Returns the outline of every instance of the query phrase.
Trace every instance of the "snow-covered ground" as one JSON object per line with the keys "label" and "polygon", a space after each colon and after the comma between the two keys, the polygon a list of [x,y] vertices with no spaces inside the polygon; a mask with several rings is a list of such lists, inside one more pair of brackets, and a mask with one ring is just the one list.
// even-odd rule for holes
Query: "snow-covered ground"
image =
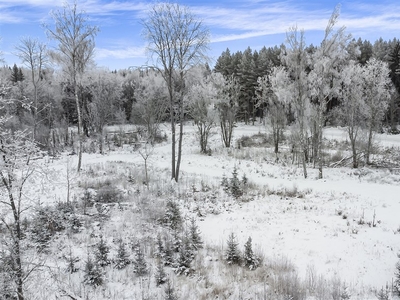
{"label": "snow-covered ground", "polygon": [[[313,268],[326,278],[338,277],[354,290],[365,291],[384,286],[387,282],[391,283],[400,253],[400,172],[395,170],[363,168],[357,170],[346,167],[324,169],[324,179],[318,179],[318,171],[310,167],[308,179],[304,179],[301,167],[290,163],[291,159],[287,159],[285,164],[275,163],[272,155],[262,148],[224,149],[218,134],[213,135],[210,140],[212,156],[200,155],[194,126],[188,123],[185,127],[180,183],[182,186],[196,180],[219,186],[222,176],[230,176],[236,166],[241,177],[244,173],[254,188],[251,201],[239,202],[222,210],[217,214],[207,214],[199,224],[205,244],[223,247],[230,232],[236,233],[240,246],[251,236],[256,249],[266,257],[288,259],[295,265],[301,277],[305,277],[307,269]],[[83,170],[88,169],[94,165],[103,165],[109,162],[123,162],[125,166],[143,168],[144,162],[141,156],[127,146],[122,149],[118,148],[103,155],[97,154],[83,154]],[[168,141],[156,146],[148,161],[151,179],[154,185],[159,176],[169,176],[171,146]],[[67,157],[63,157],[48,164],[48,168],[58,176],[59,186],[46,191],[48,199],[62,199],[65,195],[65,185]],[[259,133],[265,133],[265,127],[260,125],[240,125],[235,130],[234,139]],[[376,135],[382,146],[400,149],[400,136]],[[342,129],[328,127],[323,136],[328,139],[342,141],[346,139],[346,132]],[[289,197],[290,192],[302,197]],[[69,157],[70,164],[74,164],[73,158]],[[168,133],[169,127],[162,127]]]}

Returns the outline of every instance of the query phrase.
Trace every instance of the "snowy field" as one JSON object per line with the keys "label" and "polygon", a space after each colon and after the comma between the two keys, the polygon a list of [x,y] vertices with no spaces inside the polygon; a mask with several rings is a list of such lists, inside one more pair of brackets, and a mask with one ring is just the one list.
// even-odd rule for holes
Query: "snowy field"
{"label": "snowy field", "polygon": [[[291,163],[290,153],[284,150],[279,163],[275,163],[271,151],[261,147],[224,149],[218,133],[212,136],[210,141],[212,156],[200,155],[194,126],[188,123],[185,127],[180,184],[169,184],[182,192],[203,184],[219,187],[223,176],[229,177],[236,166],[240,177],[245,174],[253,188],[244,201],[231,199],[227,194],[211,204],[205,200],[196,207],[202,211],[198,224],[206,247],[224,250],[229,233],[235,233],[241,246],[251,235],[256,253],[262,253],[265,261],[286,261],[296,269],[300,278],[322,275],[326,280],[338,277],[353,293],[352,299],[375,299],[373,291],[391,283],[394,277],[395,265],[400,255],[400,169],[367,168],[353,169],[349,167],[324,168],[324,179],[318,179],[318,170],[310,166],[308,179],[304,179],[301,167]],[[129,146],[107,150],[105,154],[83,154],[83,170],[87,171],[95,166],[102,166],[106,177],[108,162],[120,162],[120,168],[144,170],[144,159]],[[63,155],[59,159],[47,161],[47,166],[53,186],[37,188],[36,192],[45,193],[40,201],[55,201],[64,200],[66,193],[65,180],[68,166],[75,166],[76,157]],[[169,177],[171,145],[168,141],[155,146],[148,160],[150,185],[155,185]],[[266,133],[263,125],[241,125],[234,130],[234,139],[259,133]],[[376,135],[382,151],[387,146],[400,152],[400,136]],[[329,140],[343,141],[347,139],[344,129],[327,128],[323,136]],[[78,195],[83,191],[79,186],[80,178],[73,177],[71,195]],[[180,202],[187,213],[193,213],[193,203]],[[166,125],[161,129],[168,134],[170,128]],[[206,205],[213,205],[212,212]]]}

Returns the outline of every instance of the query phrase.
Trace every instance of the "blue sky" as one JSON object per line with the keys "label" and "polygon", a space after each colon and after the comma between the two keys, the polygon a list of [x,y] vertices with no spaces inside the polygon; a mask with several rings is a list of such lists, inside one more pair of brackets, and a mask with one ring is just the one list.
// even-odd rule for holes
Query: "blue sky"
{"label": "blue sky", "polygon": [[[304,29],[307,43],[320,44],[328,19],[337,4],[341,3],[341,14],[338,26],[346,26],[346,31],[356,39],[361,38],[373,42],[380,37],[387,40],[400,37],[400,0],[364,1],[353,1],[311,0],[307,1],[295,0],[241,0],[205,1],[181,0],[177,3],[191,7],[192,12],[210,29],[211,39],[209,55],[212,64],[227,47],[233,52],[245,49],[249,46],[255,50],[284,43],[286,31],[293,26]],[[146,11],[153,1],[99,0],[77,0],[79,10],[83,10],[89,15],[91,22],[100,28],[96,41],[96,52],[95,61],[99,67],[105,67],[111,70],[144,65],[148,63],[145,47],[145,42],[142,38],[140,20],[146,17]],[[32,37],[47,42],[47,37],[41,24],[45,23],[52,26],[53,22],[49,14],[53,10],[61,9],[62,2],[57,0],[0,0],[0,49],[3,53],[3,58],[8,65],[20,64],[19,59],[13,55],[15,47],[22,37]]]}

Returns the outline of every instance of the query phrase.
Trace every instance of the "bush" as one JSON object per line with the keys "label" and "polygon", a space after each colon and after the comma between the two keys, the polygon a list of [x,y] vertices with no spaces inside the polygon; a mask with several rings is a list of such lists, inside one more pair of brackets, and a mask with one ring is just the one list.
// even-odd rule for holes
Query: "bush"
{"label": "bush", "polygon": [[121,194],[119,190],[114,187],[110,186],[104,186],[98,190],[95,199],[95,201],[99,203],[113,203],[120,202],[121,200]]}

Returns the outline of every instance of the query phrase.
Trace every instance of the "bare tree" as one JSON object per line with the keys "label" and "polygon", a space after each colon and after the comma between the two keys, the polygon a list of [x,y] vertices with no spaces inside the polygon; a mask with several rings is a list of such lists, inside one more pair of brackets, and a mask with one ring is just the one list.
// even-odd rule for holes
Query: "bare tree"
{"label": "bare tree", "polygon": [[[205,59],[205,52],[209,39],[209,31],[203,26],[202,22],[196,20],[194,16],[187,7],[167,2],[155,4],[151,9],[146,20],[143,21],[144,31],[144,37],[148,43],[148,51],[155,59],[155,68],[159,69],[167,85],[168,91],[170,116],[172,136],[171,178],[178,182],[182,150],[183,131],[184,111],[183,98],[185,91],[185,79],[187,74],[188,68],[201,62]],[[178,146],[177,150],[176,125],[178,122],[180,124]]]}
{"label": "bare tree", "polygon": [[27,66],[30,71],[31,75],[31,82],[33,86],[33,99],[32,112],[34,120],[33,139],[37,138],[36,137],[38,122],[38,114],[43,108],[39,108],[39,103],[38,94],[42,77],[42,72],[44,67],[47,62],[47,58],[46,45],[38,40],[27,37],[20,40],[20,44],[16,46],[17,54],[23,63]]}
{"label": "bare tree", "polygon": [[[0,220],[6,227],[11,238],[11,244],[8,250],[9,251],[11,278],[15,283],[17,299],[24,300],[24,283],[31,271],[24,271],[23,266],[23,256],[21,242],[24,236],[22,225],[22,214],[27,207],[23,202],[24,196],[24,188],[28,180],[34,172],[35,167],[31,160],[35,156],[39,153],[39,150],[34,142],[28,136],[24,131],[12,131],[3,127],[8,118],[1,116],[0,119]],[[0,110],[4,109],[4,97],[7,93],[7,87],[2,85],[0,89]]]}
{"label": "bare tree", "polygon": [[78,83],[81,77],[89,65],[93,57],[95,44],[94,39],[98,32],[98,27],[89,24],[87,16],[82,12],[78,12],[76,1],[72,6],[67,4],[62,9],[51,13],[55,23],[55,28],[51,29],[50,27],[46,26],[47,33],[50,39],[58,41],[58,46],[55,50],[51,52],[51,57],[62,66],[64,71],[72,82],[78,117],[78,137],[79,135],[78,165],[77,170],[80,172],[82,156],[82,136],[83,130],[82,117],[78,92]]}

